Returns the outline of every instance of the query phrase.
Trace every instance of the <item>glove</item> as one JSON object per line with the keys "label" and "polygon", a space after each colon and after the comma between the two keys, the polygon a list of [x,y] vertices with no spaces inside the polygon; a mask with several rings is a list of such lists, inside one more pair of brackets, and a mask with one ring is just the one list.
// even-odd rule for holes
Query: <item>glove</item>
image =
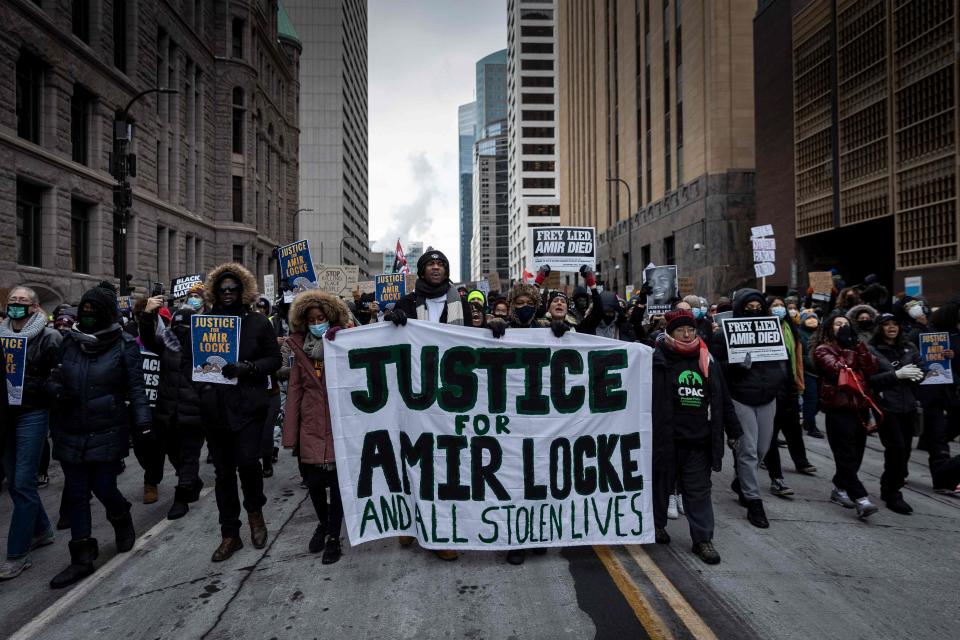
{"label": "glove", "polygon": [[488,326],[492,333],[493,337],[498,339],[503,337],[505,334],[507,326],[505,322],[502,319],[496,318],[488,321]]}
{"label": "glove", "polygon": [[256,371],[255,366],[251,363],[247,361],[243,361],[236,364],[230,363],[224,366],[221,372],[223,376],[228,379],[240,378],[251,374]]}
{"label": "glove", "polygon": [[549,265],[544,265],[537,272],[535,280],[535,284],[539,287],[541,286],[544,280],[548,277],[551,272],[551,269]]}
{"label": "glove", "polygon": [[859,338],[850,325],[843,325],[836,333],[837,342],[840,346],[849,349],[855,349],[859,341]]}
{"label": "glove", "polygon": [[404,311],[400,309],[395,308],[391,315],[391,319],[392,323],[396,326],[405,326],[407,322],[407,317]]}
{"label": "glove", "polygon": [[137,425],[138,439],[142,445],[151,446],[156,445],[158,441],[151,424],[140,424],[142,425]]}
{"label": "glove", "polygon": [[563,336],[569,329],[568,325],[564,322],[559,320],[554,320],[551,324],[551,328],[553,335],[558,338],[562,338]]}
{"label": "glove", "polygon": [[921,369],[915,365],[909,364],[895,371],[896,377],[901,380],[905,379],[911,381],[918,381],[923,379],[924,375]]}
{"label": "glove", "polygon": [[336,335],[343,327],[338,326],[335,326],[328,328],[324,335],[325,338],[330,341],[334,341]]}
{"label": "glove", "polygon": [[740,447],[740,438],[728,438],[727,441],[728,447],[734,452],[738,452]]}
{"label": "glove", "polygon": [[752,358],[750,353],[747,353],[744,360],[741,364],[744,368],[749,369],[753,368],[752,367]]}
{"label": "glove", "polygon": [[653,293],[652,286],[648,283],[644,283],[640,289],[640,293],[645,296],[649,296]]}
{"label": "glove", "polygon": [[579,271],[580,275],[584,278],[586,286],[589,288],[596,286],[596,279],[595,272],[591,269],[586,266],[587,265],[582,265]]}

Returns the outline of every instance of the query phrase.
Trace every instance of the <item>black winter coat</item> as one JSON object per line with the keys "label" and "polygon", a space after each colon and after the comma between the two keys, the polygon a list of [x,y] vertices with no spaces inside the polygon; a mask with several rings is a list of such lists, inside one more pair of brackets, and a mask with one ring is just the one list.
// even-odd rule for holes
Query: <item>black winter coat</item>
{"label": "black winter coat", "polygon": [[874,392],[877,403],[884,411],[902,414],[915,412],[918,399],[919,384],[913,381],[897,379],[895,372],[909,363],[921,367],[919,349],[911,343],[903,339],[893,346],[881,342],[873,345],[869,348],[878,360],[879,370],[869,378],[869,383]]}
{"label": "black winter coat", "polygon": [[[247,309],[238,314],[241,319],[238,362],[248,361],[256,367],[255,373],[241,377],[236,385],[216,384],[205,382],[192,382],[200,400],[200,411],[204,426],[210,429],[226,429],[240,431],[252,421],[264,422],[269,403],[268,376],[275,374],[282,364],[281,353],[272,324],[265,315]],[[215,310],[209,313],[215,315],[234,315]],[[190,358],[192,363],[192,349]]]}
{"label": "black winter coat", "polygon": [[145,393],[141,355],[135,339],[115,326],[114,331],[95,352],[87,352],[82,347],[79,332],[68,333],[61,347],[59,381],[51,382],[50,389],[59,397],[52,421],[54,443],[53,458],[65,462],[75,463],[119,461],[128,454],[129,436],[129,424],[151,425],[150,409]]}
{"label": "black winter coat", "polygon": [[154,423],[162,428],[200,429],[202,425],[199,396],[192,380],[192,353],[188,329],[183,340],[180,340],[180,352],[167,348],[162,340],[156,336],[157,315],[144,313],[140,320],[140,339],[146,349],[160,356],[160,374],[156,405],[154,409]]}
{"label": "black winter coat", "polygon": [[[669,377],[671,368],[667,360],[668,356],[664,353],[665,345],[661,344],[657,345],[653,358],[653,387],[652,410],[653,438],[653,465],[655,469],[662,465],[673,465],[675,458],[675,444],[673,430],[673,401],[672,382]],[[704,381],[709,399],[709,418],[711,434],[712,468],[719,473],[724,455],[724,435],[729,438],[739,438],[743,432],[731,401],[730,395],[719,365],[712,358],[709,364],[709,374]]]}
{"label": "black winter coat", "polygon": [[26,366],[25,371],[23,397],[21,406],[21,410],[48,409],[51,405],[51,401],[46,388],[51,370],[56,366],[62,339],[60,333],[55,329],[46,326],[36,337],[27,341]]}

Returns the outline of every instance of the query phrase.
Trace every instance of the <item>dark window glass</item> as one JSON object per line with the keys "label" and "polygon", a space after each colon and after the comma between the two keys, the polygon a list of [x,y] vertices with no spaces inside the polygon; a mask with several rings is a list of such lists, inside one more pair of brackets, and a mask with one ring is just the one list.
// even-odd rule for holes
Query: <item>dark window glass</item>
{"label": "dark window glass", "polygon": [[521,26],[521,37],[553,37],[553,26],[531,26]]}
{"label": "dark window glass", "polygon": [[669,265],[675,264],[675,237],[672,235],[663,239],[663,244],[664,264]]}
{"label": "dark window glass", "polygon": [[521,70],[553,70],[553,60],[533,59],[521,59]]}
{"label": "dark window glass", "polygon": [[89,249],[90,205],[81,201],[71,200],[71,266],[73,271],[77,273],[89,273]]}
{"label": "dark window glass", "polygon": [[554,80],[553,76],[523,76],[521,79],[521,86],[526,87],[554,87]]}
{"label": "dark window glass", "polygon": [[522,153],[526,155],[551,155],[555,153],[555,146],[548,144],[524,144],[522,147]]}
{"label": "dark window glass", "polygon": [[[528,205],[528,216],[536,216],[540,217],[547,216],[559,216],[559,205]],[[545,226],[542,224],[530,225],[533,226]]]}
{"label": "dark window glass", "polygon": [[235,17],[232,22],[232,58],[244,58],[243,47],[243,42],[245,27],[244,20]]}
{"label": "dark window glass", "polygon": [[526,138],[550,138],[554,137],[554,127],[522,127],[522,136]]}
{"label": "dark window glass", "polygon": [[522,20],[553,20],[553,11],[548,9],[521,9],[520,16]]}
{"label": "dark window glass", "polygon": [[540,42],[523,42],[521,45],[521,53],[542,54],[552,54],[554,51],[554,47],[553,43],[547,42],[546,43]]}
{"label": "dark window glass", "polygon": [[17,260],[20,265],[41,266],[42,208],[42,188],[17,180]]}
{"label": "dark window glass", "polygon": [[113,5],[113,32],[114,54],[114,65],[120,70],[126,73],[127,69],[127,3],[119,0],[114,0]]}
{"label": "dark window glass", "polygon": [[523,93],[521,96],[521,102],[524,104],[554,104],[554,93]]}
{"label": "dark window glass", "polygon": [[243,147],[244,143],[244,117],[245,113],[244,104],[244,93],[243,89],[239,87],[234,87],[232,94],[233,105],[232,116],[232,149],[233,153],[242,154],[244,151]]}
{"label": "dark window glass", "polygon": [[235,263],[242,264],[244,260],[244,245],[233,245],[232,250],[232,258]]}
{"label": "dark window glass", "polygon": [[523,171],[542,172],[551,172],[555,170],[555,161],[522,161],[522,167]]}
{"label": "dark window glass", "polygon": [[527,121],[551,121],[555,118],[552,110],[522,110],[521,119]]}
{"label": "dark window glass", "polygon": [[89,42],[90,30],[90,4],[89,0],[72,0],[72,33],[85,42]]}
{"label": "dark window glass", "polygon": [[648,244],[641,247],[641,262],[644,268],[651,262],[651,245]]}
{"label": "dark window glass", "polygon": [[533,189],[551,189],[555,187],[555,179],[551,178],[523,178],[523,187]]}
{"label": "dark window glass", "polygon": [[40,143],[40,102],[44,68],[41,62],[35,57],[25,52],[21,52],[17,62],[16,71],[16,111],[18,136],[36,143]]}
{"label": "dark window glass", "polygon": [[93,99],[91,94],[79,85],[75,85],[71,99],[71,133],[72,159],[77,163],[87,164],[89,159],[89,122]]}
{"label": "dark window glass", "polygon": [[232,176],[232,209],[233,221],[241,223],[243,222],[243,178],[239,176]]}

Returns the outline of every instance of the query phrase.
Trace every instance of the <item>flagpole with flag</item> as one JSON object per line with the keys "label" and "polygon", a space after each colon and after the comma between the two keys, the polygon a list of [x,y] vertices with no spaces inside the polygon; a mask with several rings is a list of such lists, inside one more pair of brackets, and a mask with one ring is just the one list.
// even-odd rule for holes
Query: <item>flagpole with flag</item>
{"label": "flagpole with flag", "polygon": [[403,252],[402,246],[399,238],[398,238],[395,251],[395,259],[392,268],[392,273],[409,274],[409,269],[408,264]]}

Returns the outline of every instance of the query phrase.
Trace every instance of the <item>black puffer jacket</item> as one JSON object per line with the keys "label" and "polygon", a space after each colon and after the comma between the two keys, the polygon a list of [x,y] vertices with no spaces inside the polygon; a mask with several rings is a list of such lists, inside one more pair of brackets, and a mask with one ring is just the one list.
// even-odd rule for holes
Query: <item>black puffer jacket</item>
{"label": "black puffer jacket", "polygon": [[160,377],[156,405],[154,409],[154,423],[163,428],[200,429],[202,424],[199,397],[192,379],[192,357],[189,327],[179,331],[172,331],[180,344],[180,350],[176,351],[166,347],[163,341],[156,336],[157,315],[144,313],[140,319],[140,337],[144,347],[160,356]]}
{"label": "black puffer jacket", "polygon": [[[775,400],[788,379],[788,361],[755,362],[748,368],[741,364],[729,364],[729,357],[723,330],[715,333],[710,345],[711,353],[721,363],[725,379],[733,399],[743,404],[751,406],[760,406]],[[737,292],[733,302],[733,318],[747,317],[744,310],[747,303],[752,300],[760,300],[765,315],[767,311],[765,300],[760,292],[754,289],[743,289]]]}
{"label": "black puffer jacket", "polygon": [[918,348],[904,338],[892,346],[880,341],[876,342],[869,348],[878,359],[879,370],[869,378],[869,383],[874,392],[878,405],[885,411],[893,413],[908,413],[916,411],[919,387],[918,383],[897,378],[895,372],[909,363],[921,367],[921,361]]}
{"label": "black puffer jacket", "polygon": [[48,409],[51,405],[51,399],[47,393],[46,388],[51,371],[57,364],[57,360],[62,340],[60,333],[55,328],[47,327],[42,330],[40,334],[27,342],[23,400],[20,408],[25,410],[36,409]]}
{"label": "black puffer jacket", "polygon": [[98,334],[99,343],[89,346],[90,338],[77,331],[67,334],[61,347],[59,381],[51,381],[49,387],[58,399],[53,420],[53,459],[73,463],[118,461],[128,455],[129,425],[151,425],[150,409],[145,393],[141,356],[136,341],[115,324]]}

